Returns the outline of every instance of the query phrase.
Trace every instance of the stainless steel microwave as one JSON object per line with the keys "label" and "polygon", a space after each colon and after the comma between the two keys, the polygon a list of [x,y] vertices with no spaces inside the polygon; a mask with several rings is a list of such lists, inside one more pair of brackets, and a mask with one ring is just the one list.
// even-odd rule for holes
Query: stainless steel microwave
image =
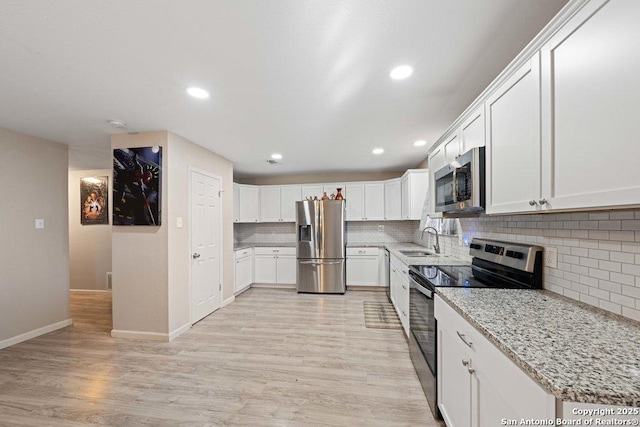
{"label": "stainless steel microwave", "polygon": [[434,176],[435,186],[435,208],[436,212],[462,213],[483,211],[485,204],[485,147],[476,147],[459,156],[452,162],[435,172]]}

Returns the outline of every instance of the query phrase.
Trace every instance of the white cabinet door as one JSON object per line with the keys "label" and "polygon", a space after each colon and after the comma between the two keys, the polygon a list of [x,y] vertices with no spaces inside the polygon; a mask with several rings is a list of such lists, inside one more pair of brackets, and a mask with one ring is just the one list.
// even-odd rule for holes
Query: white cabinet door
{"label": "white cabinet door", "polygon": [[634,205],[640,204],[640,175],[637,170],[640,157],[640,143],[635,125],[640,115],[640,28],[640,2],[595,0],[590,2],[567,22],[542,48],[543,128],[543,185],[542,194],[552,209],[566,209]]}
{"label": "white cabinet door", "polygon": [[384,185],[381,181],[376,183],[368,183],[364,185],[364,218],[367,220],[381,220],[385,219],[384,210]]}
{"label": "white cabinet door", "polygon": [[459,136],[457,130],[443,143],[444,161],[445,164],[451,163],[457,157],[461,154],[460,149],[460,141]]}
{"label": "white cabinet door", "polygon": [[401,197],[401,179],[394,179],[392,180],[385,181],[384,186],[384,215],[386,220],[398,220],[402,219],[401,210],[402,206]]}
{"label": "white cabinet door", "polygon": [[295,255],[278,255],[276,258],[276,279],[277,283],[286,284],[296,284],[296,273],[297,261]]}
{"label": "white cabinet door", "polygon": [[295,202],[302,200],[301,187],[299,186],[283,186],[280,190],[280,220],[284,222],[296,222]]}
{"label": "white cabinet door", "polygon": [[539,54],[537,53],[489,97],[486,103],[487,125],[486,172],[486,210],[488,214],[535,211],[539,207],[540,193],[540,101]]}
{"label": "white cabinet door", "polygon": [[401,180],[401,215],[403,220],[410,218],[410,203],[409,180],[409,175],[404,175]]}
{"label": "white cabinet door", "polygon": [[272,255],[262,255],[256,254],[254,258],[254,283],[276,283],[277,278],[276,267],[276,257]]}
{"label": "white cabinet door", "polygon": [[239,222],[257,222],[259,215],[259,187],[248,185],[239,185]]}
{"label": "white cabinet door", "polygon": [[466,349],[454,332],[443,326],[442,320],[438,324],[437,335],[438,342],[437,351],[437,362],[438,370],[437,374],[438,406],[448,427],[462,427],[471,426],[471,377],[468,371],[468,366],[462,364],[469,363],[470,359]]}
{"label": "white cabinet door", "polygon": [[260,222],[277,222],[281,219],[280,212],[280,186],[260,186],[259,189],[260,211]]}
{"label": "white cabinet door", "polygon": [[238,184],[234,183],[233,184],[233,208],[234,222],[239,222],[240,220],[240,209],[239,205],[240,195],[240,188]]}
{"label": "white cabinet door", "polygon": [[236,260],[235,276],[235,291],[238,292],[244,289],[253,283],[253,259],[252,255],[247,257],[241,258]]}
{"label": "white cabinet door", "polygon": [[347,285],[350,286],[354,285],[361,286],[377,286],[380,284],[379,277],[379,264],[377,255],[369,255],[367,256],[347,256],[346,263],[346,269]]}
{"label": "white cabinet door", "polygon": [[321,199],[324,190],[322,185],[318,184],[319,185],[302,185],[301,188],[301,200],[305,200],[308,197],[312,198],[314,197],[318,197],[316,198]]}
{"label": "white cabinet door", "polygon": [[348,184],[346,188],[350,196],[346,200],[346,221],[365,220],[364,209],[364,199],[365,195],[364,188],[364,184]]}
{"label": "white cabinet door", "polygon": [[460,127],[460,148],[461,154],[465,153],[473,148],[485,146],[485,131],[484,108],[484,104],[477,109],[471,115]]}

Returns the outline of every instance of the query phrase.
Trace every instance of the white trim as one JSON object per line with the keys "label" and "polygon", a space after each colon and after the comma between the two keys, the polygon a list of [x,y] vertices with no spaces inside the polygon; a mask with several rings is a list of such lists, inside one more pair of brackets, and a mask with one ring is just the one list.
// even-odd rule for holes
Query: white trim
{"label": "white trim", "polygon": [[296,284],[289,284],[267,283],[254,283],[250,285],[252,286],[251,287],[259,288],[263,288],[284,289],[297,289],[297,288]]}
{"label": "white trim", "polygon": [[226,306],[230,304],[235,301],[235,296],[231,296],[231,297],[221,302],[221,308]]}
{"label": "white trim", "polygon": [[245,292],[249,290],[252,286],[251,283],[243,288],[235,292],[235,294],[234,294],[236,297]]}
{"label": "white trim", "polygon": [[142,339],[158,341],[169,341],[169,335],[166,333],[162,333],[139,331],[121,330],[117,330],[113,329],[111,332],[111,337],[116,338],[138,339]]}
{"label": "white trim", "polygon": [[91,292],[108,293],[112,293],[112,290],[110,289],[69,289],[70,292]]}
{"label": "white trim", "polygon": [[37,337],[56,330],[66,327],[73,324],[72,319],[67,319],[62,321],[47,325],[10,338],[0,341],[0,349],[1,349],[26,341]]}
{"label": "white trim", "polygon": [[180,327],[173,331],[168,334],[168,340],[171,341],[189,330],[192,326],[190,322],[189,322]]}

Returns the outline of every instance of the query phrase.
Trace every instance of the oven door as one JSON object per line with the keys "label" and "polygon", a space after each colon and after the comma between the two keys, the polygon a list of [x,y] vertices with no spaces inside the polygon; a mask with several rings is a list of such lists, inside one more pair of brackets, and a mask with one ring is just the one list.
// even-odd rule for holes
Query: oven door
{"label": "oven door", "polygon": [[410,275],[410,330],[417,343],[424,358],[427,363],[432,374],[436,376],[436,329],[434,311],[434,294],[433,290],[426,287],[419,283]]}
{"label": "oven door", "polygon": [[410,283],[410,322],[409,345],[411,359],[431,410],[435,418],[442,418],[437,405],[437,380],[436,351],[437,347],[436,332],[436,320],[434,314],[434,289],[420,283],[423,279],[415,279],[416,273],[409,269]]}

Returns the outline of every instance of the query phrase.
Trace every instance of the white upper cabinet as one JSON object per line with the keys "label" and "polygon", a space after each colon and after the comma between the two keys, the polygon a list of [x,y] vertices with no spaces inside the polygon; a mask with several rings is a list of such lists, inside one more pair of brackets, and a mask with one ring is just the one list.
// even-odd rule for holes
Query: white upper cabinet
{"label": "white upper cabinet", "polygon": [[435,212],[435,183],[434,174],[446,164],[444,158],[444,149],[443,144],[440,144],[429,156],[428,164],[429,168],[429,215],[434,218],[438,218],[442,217],[442,212]]}
{"label": "white upper cabinet", "polygon": [[296,222],[296,207],[295,203],[302,200],[301,186],[282,186],[280,189],[280,217],[281,221],[288,222]]}
{"label": "white upper cabinet", "polygon": [[443,144],[443,148],[444,164],[450,163],[454,160],[461,154],[460,147],[460,140],[458,132],[454,132]]}
{"label": "white upper cabinet", "polygon": [[260,222],[275,222],[280,221],[280,186],[259,186],[260,200]]}
{"label": "white upper cabinet", "polygon": [[301,200],[305,200],[308,197],[312,198],[315,197],[321,199],[323,194],[324,188],[322,184],[312,184],[308,185],[301,185]]}
{"label": "white upper cabinet", "polygon": [[537,53],[518,70],[503,84],[495,90],[486,102],[486,133],[487,137],[486,160],[486,210],[487,214],[534,211],[540,207],[540,89],[539,55]]}
{"label": "white upper cabinet", "polygon": [[384,219],[389,220],[399,220],[402,218],[401,213],[401,178],[395,179],[384,181]]}
{"label": "white upper cabinet", "polygon": [[233,185],[233,208],[234,222],[239,222],[240,209],[239,206],[239,197],[240,193],[239,184],[238,184],[234,182]]}
{"label": "white upper cabinet", "polygon": [[404,174],[401,180],[402,208],[401,206],[402,219],[420,220],[426,197],[428,192],[429,184],[429,169],[411,169]]}
{"label": "white upper cabinet", "polygon": [[355,183],[346,185],[346,190],[349,195],[346,199],[346,220],[384,220],[384,184],[381,182],[374,183]]}
{"label": "white upper cabinet", "polygon": [[543,165],[542,196],[546,198],[551,209],[567,209],[640,205],[640,174],[637,169],[640,156],[640,140],[634,124],[640,115],[640,0],[595,0],[588,3],[563,26],[542,48],[542,93]]}
{"label": "white upper cabinet", "polygon": [[260,186],[260,222],[295,222],[295,202],[301,200],[301,188],[298,186]]}
{"label": "white upper cabinet", "polygon": [[238,222],[258,222],[259,218],[259,187],[251,185],[237,184],[238,190]]}
{"label": "white upper cabinet", "polygon": [[484,104],[483,104],[475,110],[465,121],[461,126],[459,131],[460,139],[460,152],[462,155],[473,148],[485,146],[485,129]]}

